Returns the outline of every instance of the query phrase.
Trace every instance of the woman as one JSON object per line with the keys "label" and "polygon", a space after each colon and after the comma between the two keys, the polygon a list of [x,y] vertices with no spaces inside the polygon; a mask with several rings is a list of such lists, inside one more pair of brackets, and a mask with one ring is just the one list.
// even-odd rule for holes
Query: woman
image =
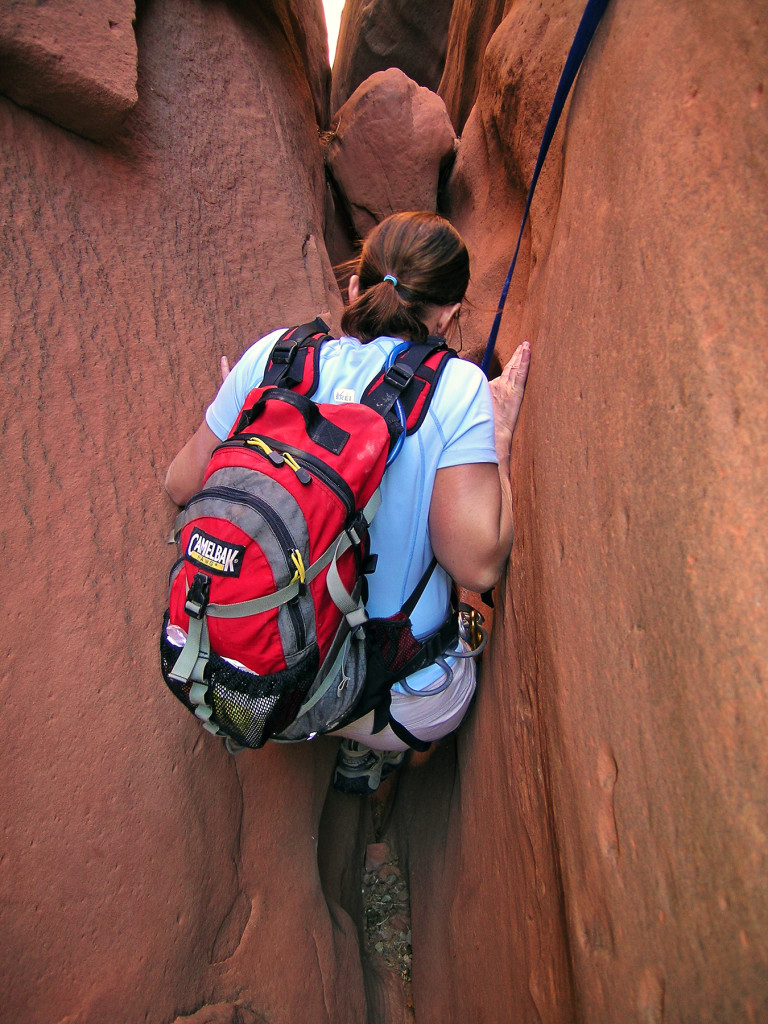
{"label": "woman", "polygon": [[[507,562],[512,542],[512,506],[509,473],[510,448],[531,357],[527,343],[519,347],[501,375],[490,387],[478,366],[455,358],[447,363],[422,426],[407,439],[386,472],[381,486],[382,504],[370,528],[370,549],[378,555],[377,569],[369,578],[368,612],[373,618],[398,613],[434,556],[439,563],[411,617],[416,637],[429,635],[443,623],[450,606],[451,580],[478,593],[493,587]],[[397,347],[445,333],[458,315],[469,280],[469,259],[463,240],[448,222],[427,212],[392,215],[377,226],[366,239],[349,284],[349,304],[342,317],[343,336],[322,346],[316,402],[357,400]],[[335,787],[346,792],[373,792],[409,749],[398,724],[418,739],[429,743],[456,730],[468,709],[476,685],[473,659],[446,656],[449,676],[440,664],[425,668],[393,687],[391,716],[395,723],[373,734],[373,712],[337,731],[343,739],[334,777]],[[166,489],[176,504],[183,505],[200,489],[212,449],[226,438],[249,391],[260,384],[268,356],[282,329],[254,343],[229,374],[223,360],[224,383],[196,433],[173,460],[166,477]]]}

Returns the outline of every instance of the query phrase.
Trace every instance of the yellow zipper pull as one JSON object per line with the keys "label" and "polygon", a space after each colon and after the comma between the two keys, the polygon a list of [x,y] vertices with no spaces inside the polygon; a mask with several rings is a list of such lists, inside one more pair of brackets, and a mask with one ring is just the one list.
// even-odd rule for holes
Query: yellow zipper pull
{"label": "yellow zipper pull", "polygon": [[307,485],[312,482],[312,478],[308,471],[299,465],[293,457],[288,453],[284,451],[283,456],[284,462],[296,473],[297,477],[302,484]]}
{"label": "yellow zipper pull", "polygon": [[282,455],[269,447],[263,439],[257,436],[251,436],[246,442],[247,445],[257,448],[264,453],[275,466],[281,466],[285,460]]}
{"label": "yellow zipper pull", "polygon": [[303,584],[305,580],[305,568],[301,554],[297,549],[293,549],[290,553],[291,560],[294,565],[296,570],[290,582],[291,585],[296,582]]}

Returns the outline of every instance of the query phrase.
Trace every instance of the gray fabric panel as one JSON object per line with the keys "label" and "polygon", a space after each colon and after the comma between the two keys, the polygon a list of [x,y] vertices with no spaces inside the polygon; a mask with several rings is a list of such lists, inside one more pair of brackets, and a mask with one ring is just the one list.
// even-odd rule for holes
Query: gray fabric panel
{"label": "gray fabric panel", "polygon": [[[350,634],[343,620],[342,625],[320,672],[308,695],[306,703],[321,689],[325,687],[324,693],[308,712],[299,717],[274,739],[278,741],[298,741],[305,740],[315,734],[337,727],[362,694],[366,672],[365,642],[355,634]],[[329,670],[334,667],[339,651],[339,641],[346,647],[340,671],[335,672],[332,679],[328,676]]]}
{"label": "gray fabric panel", "polygon": [[[298,504],[289,491],[278,482],[265,474],[245,467],[225,467],[214,473],[206,483],[206,487],[226,486],[236,488],[256,495],[275,509],[280,509],[280,516],[291,534],[301,546],[302,537],[306,545],[306,539],[303,514]],[[291,470],[285,465],[285,472],[293,475]],[[308,559],[308,551],[304,550],[303,556]]]}
{"label": "gray fabric panel", "polygon": [[[273,509],[277,510],[302,557],[305,567],[309,567],[309,540],[304,516],[298,504],[290,493],[276,481],[260,473],[241,467],[233,468],[229,467],[218,471],[210,476],[207,486],[228,486],[254,493]],[[286,665],[291,668],[302,659],[308,647],[316,642],[314,604],[308,590],[304,595],[297,598],[295,605],[302,618],[306,635],[306,645],[300,649],[297,644],[291,613],[286,604],[278,609],[278,628],[282,637]],[[288,584],[295,571],[293,565],[288,570],[278,542],[274,541],[278,554],[280,574],[277,578],[278,589]],[[264,526],[256,539],[263,548],[266,536],[274,537],[270,527]],[[268,555],[274,573],[275,567],[272,556]]]}
{"label": "gray fabric panel", "polygon": [[[225,467],[211,475],[204,490],[213,487],[230,487],[253,494],[277,510],[304,562],[305,567],[309,567],[309,542],[304,517],[298,504],[290,493],[276,481],[258,472],[242,467]],[[213,497],[197,501],[181,514],[177,521],[177,529],[181,529],[186,522],[201,516],[224,516],[257,542],[267,558],[279,589],[287,586],[294,572],[293,565],[289,570],[283,550],[272,529],[259,512],[246,505],[232,504],[225,499]],[[316,640],[313,602],[308,592],[297,599],[296,605],[302,617],[306,634],[306,648],[298,649],[291,613],[285,604],[278,610],[278,626],[283,642],[287,665],[292,666]]]}

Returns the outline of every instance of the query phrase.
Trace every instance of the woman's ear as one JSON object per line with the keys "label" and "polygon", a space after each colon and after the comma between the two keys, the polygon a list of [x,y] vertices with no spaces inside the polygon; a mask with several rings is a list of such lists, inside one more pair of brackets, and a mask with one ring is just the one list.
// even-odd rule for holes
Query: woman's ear
{"label": "woman's ear", "polygon": [[457,303],[452,305],[443,307],[437,321],[437,335],[444,336],[451,321],[458,313],[461,307],[461,303]]}
{"label": "woman's ear", "polygon": [[348,295],[350,304],[356,302],[360,295],[359,280],[359,276],[353,274],[350,278],[348,286]]}

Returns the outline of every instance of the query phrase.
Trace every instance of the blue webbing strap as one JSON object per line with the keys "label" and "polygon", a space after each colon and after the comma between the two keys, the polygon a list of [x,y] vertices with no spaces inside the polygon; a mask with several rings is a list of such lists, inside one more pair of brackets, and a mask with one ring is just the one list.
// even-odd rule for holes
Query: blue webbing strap
{"label": "blue webbing strap", "polygon": [[524,211],[514,254],[504,285],[481,365],[487,376],[496,341],[507,294],[513,274],[533,196],[541,170],[567,98],[596,29],[610,0],[588,0],[587,4],[563,69],[544,132]]}

